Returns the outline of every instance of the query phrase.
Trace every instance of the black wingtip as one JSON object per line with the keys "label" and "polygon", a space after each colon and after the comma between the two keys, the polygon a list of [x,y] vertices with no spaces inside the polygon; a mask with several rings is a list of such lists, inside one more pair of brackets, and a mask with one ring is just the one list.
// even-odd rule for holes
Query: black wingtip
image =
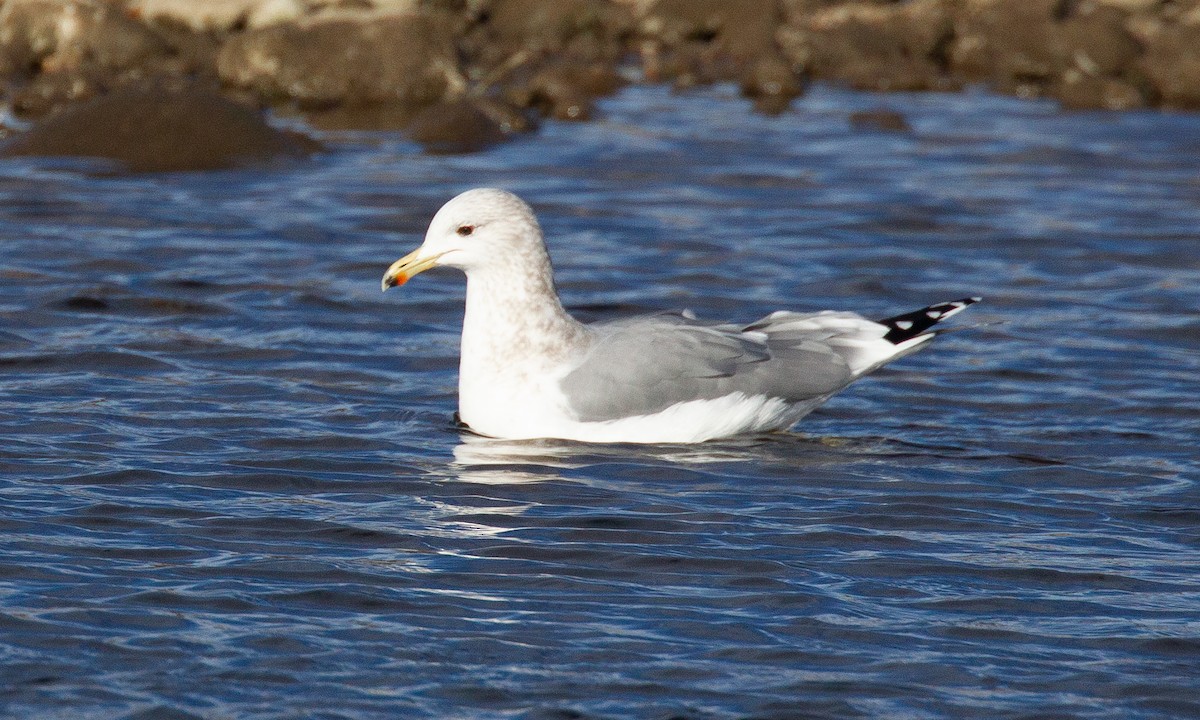
{"label": "black wingtip", "polygon": [[982,297],[970,297],[929,306],[919,310],[877,321],[888,328],[888,332],[884,335],[884,339],[896,345],[923,334],[935,325],[972,305],[981,301]]}

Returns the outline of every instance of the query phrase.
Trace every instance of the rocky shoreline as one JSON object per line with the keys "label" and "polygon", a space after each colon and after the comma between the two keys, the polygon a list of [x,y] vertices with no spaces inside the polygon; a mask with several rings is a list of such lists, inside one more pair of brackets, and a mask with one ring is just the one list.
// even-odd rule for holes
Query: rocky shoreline
{"label": "rocky shoreline", "polygon": [[[0,147],[0,154],[96,154],[136,166],[116,145],[164,133],[186,133],[186,123],[164,123],[150,108],[188,103],[194,113],[212,107],[209,125],[216,161],[199,152],[143,169],[217,167],[306,152],[314,146],[275,130],[264,134],[225,103],[299,114],[317,128],[400,129],[434,152],[472,151],[534,127],[542,117],[584,121],[593,116],[595,100],[630,82],[666,82],[678,87],[733,81],[761,112],[779,113],[815,79],[875,90],[952,90],[980,84],[1014,96],[1055,98],[1067,109],[1200,108],[1200,0],[545,0],[4,0],[0,6],[0,77],[4,101],[13,117],[34,123]],[[126,131],[107,130],[88,143],[88,122],[76,122],[64,143],[36,135],[67,112],[117,115]],[[216,140],[237,135],[249,138],[224,147]]]}

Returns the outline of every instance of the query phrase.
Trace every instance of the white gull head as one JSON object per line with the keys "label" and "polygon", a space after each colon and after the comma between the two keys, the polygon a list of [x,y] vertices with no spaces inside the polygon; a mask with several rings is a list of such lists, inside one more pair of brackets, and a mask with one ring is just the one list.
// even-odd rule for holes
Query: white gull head
{"label": "white gull head", "polygon": [[515,262],[540,269],[549,265],[537,219],[527,204],[514,194],[499,189],[481,188],[467,191],[450,200],[436,214],[430,224],[423,243],[418,249],[396,262],[389,268],[382,281],[383,290],[403,284],[420,272],[436,266],[454,267],[470,274],[477,271],[494,270]]}

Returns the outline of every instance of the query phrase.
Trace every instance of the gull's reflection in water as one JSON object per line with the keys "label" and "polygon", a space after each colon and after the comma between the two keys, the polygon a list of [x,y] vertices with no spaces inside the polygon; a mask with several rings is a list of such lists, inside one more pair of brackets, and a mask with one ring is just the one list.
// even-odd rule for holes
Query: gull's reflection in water
{"label": "gull's reflection in water", "polygon": [[553,440],[499,440],[463,432],[460,444],[453,448],[454,459],[450,468],[462,481],[489,484],[514,484],[540,482],[558,477],[558,470],[580,467],[578,457],[586,448],[576,444]]}
{"label": "gull's reflection in water", "polygon": [[462,481],[496,484],[508,484],[538,482],[561,477],[561,471],[579,469],[598,464],[635,462],[650,465],[672,464],[689,465],[742,461],[759,458],[763,445],[772,441],[761,436],[710,443],[692,444],[595,444],[552,439],[504,440],[464,433],[460,437],[461,441],[453,450],[454,459],[451,467]]}

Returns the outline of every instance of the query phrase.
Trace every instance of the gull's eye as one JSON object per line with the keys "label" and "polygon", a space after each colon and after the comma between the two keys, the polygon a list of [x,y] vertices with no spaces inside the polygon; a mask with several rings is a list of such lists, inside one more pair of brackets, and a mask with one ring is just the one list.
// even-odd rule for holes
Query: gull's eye
{"label": "gull's eye", "polygon": [[469,236],[475,231],[475,226],[471,225],[462,225],[457,228],[456,232],[460,236]]}

